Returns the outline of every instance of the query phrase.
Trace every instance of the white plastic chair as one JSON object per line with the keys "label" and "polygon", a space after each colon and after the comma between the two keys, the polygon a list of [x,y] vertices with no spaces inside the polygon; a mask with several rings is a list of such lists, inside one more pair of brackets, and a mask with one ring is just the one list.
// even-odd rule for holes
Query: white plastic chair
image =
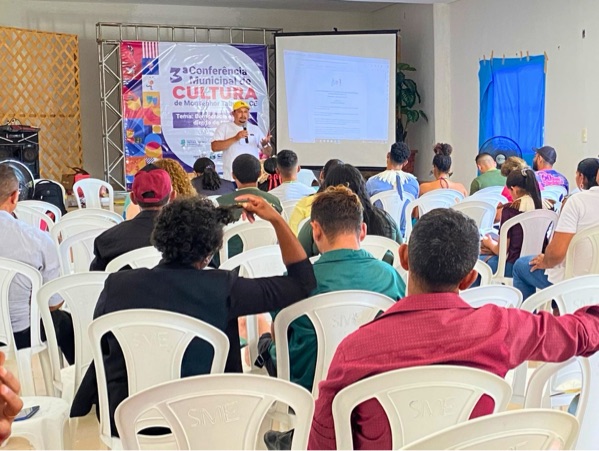
{"label": "white plastic chair", "polygon": [[495,194],[499,194],[499,195],[503,192],[504,186],[491,186],[489,187],[483,188],[477,191],[473,194],[470,196],[482,195]]}
{"label": "white plastic chair", "polygon": [[465,195],[461,192],[453,189],[435,189],[437,190],[430,191],[422,195],[418,198],[423,198],[427,199],[432,198],[442,198],[446,199],[446,201],[452,205],[464,199]]}
{"label": "white plastic chair", "polygon": [[394,188],[393,190],[384,191],[371,196],[371,201],[373,205],[377,202],[381,203],[383,210],[390,214],[397,224],[402,224],[402,220],[407,203],[414,200],[407,196],[402,199]]}
{"label": "white plastic chair", "polygon": [[291,450],[306,450],[314,406],[312,395],[302,387],[283,380],[253,375],[224,374],[191,377],[158,385],[131,396],[121,403],[116,411],[115,418],[124,449],[141,449],[137,436],[138,431],[148,426],[147,421],[140,425],[140,418],[150,409],[159,413],[173,433],[176,443],[176,449],[183,450],[201,449],[246,450],[264,449],[263,436],[259,429],[274,402],[284,403],[294,410],[296,419]]}
{"label": "white plastic chair", "polygon": [[18,219],[40,230],[45,231],[49,231],[54,225],[54,221],[48,215],[36,208],[30,207],[19,202],[16,207],[15,212]]}
{"label": "white plastic chair", "polygon": [[108,263],[106,267],[106,272],[110,273],[119,271],[123,267],[128,266],[133,269],[142,268],[153,268],[160,262],[162,255],[154,246],[149,246],[130,251],[115,258]]}
{"label": "white plastic chair", "polygon": [[282,214],[286,221],[288,222],[295,207],[298,201],[299,200],[289,200],[281,202],[282,210]]}
{"label": "white plastic chair", "polygon": [[82,231],[65,239],[59,244],[58,249],[59,257],[61,265],[61,271],[63,276],[76,273],[88,272],[92,261],[94,257],[94,240],[107,229],[99,228]]}
{"label": "white plastic chair", "polygon": [[300,170],[297,175],[297,181],[307,186],[313,187],[312,186],[312,182],[314,181],[318,181],[312,170],[308,169],[300,169]]}
{"label": "white plastic chair", "polygon": [[[407,243],[413,227],[412,224],[412,220],[413,212],[418,208],[419,217],[421,217],[428,212],[437,208],[448,208],[456,204],[455,199],[451,197],[439,196],[428,196],[428,192],[426,196],[422,196],[408,204],[405,210],[406,225],[405,234],[405,240]],[[449,191],[447,190],[437,190],[432,193],[439,191]]]}
{"label": "white plastic chair", "polygon": [[19,202],[18,205],[23,205],[28,207],[33,208],[45,214],[51,212],[54,216],[54,222],[58,222],[61,219],[62,215],[60,208],[48,202],[37,200],[25,200]]}
{"label": "white plastic chair", "polygon": [[493,283],[504,284],[512,284],[512,278],[504,276],[507,256],[508,236],[508,231],[513,227],[517,225],[521,225],[523,232],[523,241],[520,255],[537,255],[542,252],[542,247],[548,231],[551,225],[556,223],[558,215],[553,211],[541,209],[522,213],[504,222],[500,230],[498,260],[498,265],[497,270],[493,277]]}
{"label": "white plastic chair", "polygon": [[114,190],[110,184],[102,180],[93,178],[88,178],[77,181],[73,186],[73,190],[77,203],[79,209],[83,208],[82,205],[82,199],[79,195],[79,189],[81,189],[83,193],[83,197],[86,208],[102,208],[102,201],[100,195],[100,189],[105,188],[108,193],[108,204],[109,210],[114,211]]}
{"label": "white plastic chair", "polygon": [[460,292],[460,297],[472,307],[477,308],[487,304],[493,304],[500,307],[511,308],[511,307],[518,308],[522,302],[522,293],[517,289],[511,286],[505,285],[487,285],[468,289]]}
{"label": "white plastic chair", "polygon": [[353,450],[351,415],[356,406],[370,399],[376,399],[384,409],[391,427],[392,439],[392,449],[399,449],[404,445],[436,432],[468,420],[472,412],[482,395],[489,395],[494,401],[494,412],[503,411],[507,407],[512,390],[506,381],[493,373],[463,366],[433,365],[400,369],[379,374],[356,382],[339,391],[333,401],[332,408],[337,449]]}
{"label": "white plastic chair", "polygon": [[372,320],[380,311],[384,311],[395,303],[393,299],[381,294],[362,290],[345,290],[316,295],[282,309],[275,318],[274,325],[276,344],[277,377],[284,380],[290,380],[290,366],[289,347],[287,331],[293,321],[305,315],[309,318],[314,327],[317,340],[317,358],[312,393],[316,399],[318,395],[318,383],[326,376],[332,358],[339,343],[348,335],[364,324]]}
{"label": "white plastic chair", "polygon": [[83,218],[96,217],[102,218],[111,221],[115,224],[118,224],[124,221],[123,217],[113,211],[103,209],[99,208],[86,208],[84,209],[74,210],[69,212],[64,216],[63,220],[70,220]]}
{"label": "white plastic chair", "polygon": [[[565,280],[577,276],[589,274],[599,274],[599,225],[585,229],[576,233],[572,239],[569,245],[565,260]],[[576,252],[591,250],[592,258],[592,264],[583,268],[576,268]]]}
{"label": "white plastic chair", "polygon": [[466,199],[459,202],[451,207],[453,209],[461,212],[475,221],[480,231],[484,234],[493,229],[493,227],[497,205],[483,200],[470,200]]}
{"label": "white plastic chair", "polygon": [[239,222],[231,225],[225,228],[223,240],[223,245],[219,253],[221,265],[229,258],[228,242],[232,237],[237,236],[241,239],[243,246],[243,251],[250,250],[259,247],[277,244],[277,239],[275,231],[271,224],[267,221],[257,221],[253,223],[245,222]]}
{"label": "white plastic chair", "polygon": [[478,258],[474,268],[478,272],[481,278],[480,286],[490,285],[492,280],[493,275],[491,267],[483,261]]}
{"label": "white plastic chair", "polygon": [[501,189],[497,192],[492,191],[484,192],[487,188],[484,190],[479,191],[464,199],[465,200],[479,200],[494,204],[496,208],[499,205],[503,205],[509,202],[507,198],[501,194],[503,187],[498,187]]}
{"label": "white plastic chair", "polygon": [[65,215],[62,220],[55,224],[50,231],[50,235],[58,248],[60,242],[72,236],[85,231],[96,229],[102,229],[106,230],[115,225],[114,222],[108,221],[104,219],[96,217],[87,217],[68,220],[66,219],[68,215]]}
{"label": "white plastic chair", "polygon": [[107,384],[101,345],[101,338],[110,331],[115,337],[123,353],[127,371],[129,396],[147,388],[169,381],[179,379],[183,356],[190,342],[195,338],[200,338],[214,347],[214,356],[211,367],[211,373],[223,373],[229,349],[228,337],[220,330],[198,319],[169,311],[145,309],[131,309],[107,314],[96,319],[89,325],[89,333],[96,372],[100,410],[100,432],[102,441],[112,449],[121,448],[120,439],[111,436],[108,401]]}
{"label": "white plastic chair", "polygon": [[447,449],[456,450],[470,449],[491,450],[495,449],[542,450],[571,450],[576,438],[579,427],[576,418],[568,413],[544,409],[529,409],[525,410],[511,411],[485,416],[463,423],[412,443],[402,448],[406,450],[443,450]]}
{"label": "white plastic chair", "polygon": [[[64,276],[44,284],[38,292],[38,304],[47,337],[51,364],[53,392],[55,396],[59,396],[68,401],[70,404],[93,357],[87,330],[93,319],[94,310],[108,274],[104,272],[89,272]],[[57,293],[63,299],[71,314],[73,322],[75,351],[75,364],[66,368],[62,368],[62,356],[59,349],[52,320],[48,306],[49,299]]]}
{"label": "white plastic chair", "polygon": [[366,235],[361,243],[361,248],[369,252],[376,258],[380,260],[384,258],[388,251],[393,254],[393,266],[397,266],[399,263],[399,244],[392,239],[380,236],[372,235]]}
{"label": "white plastic chair", "polygon": [[31,397],[23,397],[24,408],[35,406],[40,406],[39,411],[29,419],[21,421],[15,421],[12,425],[11,437],[22,437],[28,440],[34,449],[41,450],[61,450],[65,449],[65,442],[64,438],[65,434],[70,435],[68,423],[70,403],[60,398],[45,396],[33,396]]}
{"label": "white plastic chair", "polygon": [[552,198],[556,198],[557,202],[561,202],[564,197],[568,195],[568,192],[564,186],[558,185],[547,185],[541,190],[541,194],[549,194]]}

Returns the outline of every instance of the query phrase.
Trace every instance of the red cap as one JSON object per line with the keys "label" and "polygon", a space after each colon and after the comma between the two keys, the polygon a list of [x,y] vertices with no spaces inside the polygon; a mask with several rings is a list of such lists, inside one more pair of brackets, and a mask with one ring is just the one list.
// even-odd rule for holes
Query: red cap
{"label": "red cap", "polygon": [[171,193],[172,187],[169,174],[165,170],[155,167],[152,168],[142,169],[135,175],[132,186],[132,190],[136,198],[137,202],[152,203],[158,203]]}

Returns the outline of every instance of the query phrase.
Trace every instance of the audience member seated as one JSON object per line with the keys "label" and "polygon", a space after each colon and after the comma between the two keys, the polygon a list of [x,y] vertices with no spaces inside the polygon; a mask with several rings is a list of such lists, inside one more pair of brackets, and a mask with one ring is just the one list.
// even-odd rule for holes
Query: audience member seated
{"label": "audience member seated", "polygon": [[166,171],[152,164],[144,167],[135,175],[130,196],[132,203],[140,208],[140,213],[134,217],[110,228],[97,237],[94,242],[94,258],[90,266],[90,271],[104,271],[109,263],[117,257],[130,251],[152,245],[150,240],[155,220],[162,208],[176,197],[176,192],[172,189],[170,177]]}
{"label": "audience member seated", "polygon": [[[506,185],[512,195],[513,201],[504,205],[501,214],[500,229],[506,221],[524,212],[532,211],[543,208],[552,209],[551,205],[542,201],[539,188],[534,172],[530,169],[523,169],[518,171],[512,171],[507,178]],[[516,225],[509,230],[507,236],[509,243],[507,249],[507,256],[504,277],[512,277],[512,269],[515,262],[520,256],[521,249],[523,241],[523,231],[521,225]],[[493,236],[488,234],[481,239],[481,252],[480,259],[486,262],[495,274],[498,266],[499,240],[497,235]]]}
{"label": "audience member seated", "polygon": [[[198,318],[222,330],[229,337],[230,349],[225,372],[242,372],[237,317],[280,309],[307,297],[316,285],[311,264],[296,238],[279,213],[260,197],[246,194],[235,199],[243,205],[250,220],[256,215],[271,223],[275,229],[288,275],[284,276],[249,279],[238,277],[237,271],[203,270],[222,244],[223,226],[234,219],[230,209],[217,208],[208,200],[197,197],[179,199],[163,208],[157,219],[152,238],[153,244],[162,254],[163,259],[157,267],[150,269],[138,269],[113,273],[107,279],[94,313],[94,318],[125,309],[146,308],[171,311]],[[106,336],[104,357],[107,379],[111,421],[116,408],[128,394],[126,369],[121,349],[113,336]],[[197,340],[191,343],[183,358],[181,376],[185,377],[209,373],[213,353],[204,342]],[[97,386],[93,362],[85,376],[73,402],[71,416],[86,415],[97,400]],[[115,436],[117,431],[113,422],[112,432]]]}
{"label": "audience member seated", "polygon": [[192,185],[188,175],[184,168],[177,160],[170,158],[156,160],[154,164],[158,167],[166,171],[170,177],[173,189],[178,197],[192,196],[196,196],[197,192]]}
{"label": "audience member seated", "polygon": [[[19,181],[13,169],[8,164],[0,164],[0,257],[15,260],[31,266],[40,271],[44,283],[60,277],[60,266],[57,248],[48,233],[19,220],[15,215],[19,194]],[[31,285],[29,279],[17,273],[10,286],[8,293],[8,302],[11,322],[16,349],[30,348],[31,344],[31,321],[30,317]],[[64,301],[57,295],[50,298],[49,304],[59,346],[70,364],[74,364],[74,340],[72,319],[70,313],[60,309]],[[42,339],[45,340],[45,334],[42,327]]]}
{"label": "audience member seated", "polygon": [[404,166],[407,164],[411,152],[406,143],[398,142],[392,145],[386,157],[386,170],[369,178],[366,184],[366,189],[369,196],[373,196],[383,191],[396,190],[402,199],[404,198],[403,193],[406,192],[417,198],[419,193],[419,186],[418,181],[414,175],[403,171]]}
{"label": "audience member seated", "polygon": [[[525,299],[534,294],[537,288],[542,289],[563,280],[565,275],[565,258],[570,242],[576,233],[599,224],[599,174],[597,170],[597,162],[588,162],[596,159],[585,159],[579,164],[576,179],[583,190],[569,197],[568,201],[563,205],[552,237],[544,252],[536,256],[524,256],[518,259],[514,265],[513,272],[513,285],[521,291]],[[586,246],[583,250],[581,246],[577,248],[575,268],[581,270],[589,267],[593,257],[591,246]]]}
{"label": "audience member seated", "polygon": [[[348,186],[359,198],[363,208],[363,221],[366,226],[366,234],[371,235],[383,236],[400,243],[403,241],[397,225],[392,217],[385,211],[377,207],[373,206],[366,191],[364,178],[356,168],[348,164],[337,164],[327,175],[323,185],[324,189],[333,186],[341,185]],[[312,227],[312,223],[306,223],[299,232],[298,238],[309,257],[320,254],[314,240]],[[389,259],[385,259],[392,264],[392,255]]]}
{"label": "audience member seated", "polygon": [[568,179],[563,175],[552,168],[555,163],[557,158],[557,154],[554,148],[549,146],[545,146],[535,150],[536,151],[533,161],[533,168],[536,172],[538,179],[543,187],[547,186],[556,185],[564,187],[568,193],[569,192]]}
{"label": "audience member seated", "polygon": [[315,190],[311,187],[297,181],[297,176],[300,169],[297,154],[291,150],[282,150],[276,155],[277,165],[277,172],[280,176],[281,180],[281,185],[269,191],[273,195],[277,196],[281,202],[290,201],[295,201],[309,195],[314,194]]}
{"label": "audience member seated", "polygon": [[[360,249],[360,243],[366,235],[366,227],[363,221],[363,210],[359,197],[346,186],[330,187],[316,195],[312,208],[312,225],[314,240],[321,254],[320,259],[313,264],[317,285],[310,295],[342,290],[365,290],[385,294],[396,301],[405,295],[405,284],[392,266],[375,258],[365,250]],[[289,354],[291,365],[290,380],[311,391],[315,372],[317,343],[316,334],[310,320],[306,317],[301,317],[291,324],[288,331],[289,345]],[[276,376],[276,354],[275,343],[269,333],[262,336],[260,340],[259,349],[270,375]],[[357,267],[360,274],[356,277]]]}
{"label": "audience member seated", "polygon": [[196,160],[193,167],[196,177],[191,180],[191,184],[198,194],[210,197],[208,196],[222,195],[235,191],[235,184],[230,181],[222,179],[218,174],[214,163],[210,158],[202,157]]}
{"label": "audience member seated", "polygon": [[[502,165],[500,171],[501,175],[507,179],[507,176],[513,171],[520,171],[528,167],[526,161],[519,157],[511,156],[513,157],[508,157]],[[509,202],[513,201],[510,190],[509,190],[506,185],[501,193]],[[537,182],[539,182],[539,188],[542,189],[542,186],[539,181],[537,175]]]}
{"label": "audience member seated", "polygon": [[[296,235],[299,233],[298,226],[305,219],[310,218],[311,210],[311,206],[315,198],[313,192],[312,194],[301,199],[296,203],[295,207],[290,216],[288,223]],[[321,192],[323,189],[324,181],[330,170],[339,164],[344,164],[340,159],[331,159],[326,163],[320,172],[319,177],[319,187],[317,192]]]}
{"label": "audience member seated", "polygon": [[453,150],[451,144],[439,143],[434,146],[433,170],[432,171],[435,181],[423,183],[420,186],[420,196],[434,190],[443,189],[452,189],[460,192],[466,197],[468,194],[465,188],[461,183],[453,182],[449,180],[452,162],[451,155]]}
{"label": "audience member seated", "polygon": [[263,173],[260,177],[258,181],[258,188],[263,191],[267,192],[281,185],[281,180],[280,176],[277,172],[277,157],[269,157],[263,161]]}
{"label": "audience member seated", "polygon": [[475,160],[477,168],[480,173],[471,183],[470,194],[471,195],[480,190],[488,187],[499,186],[505,186],[506,178],[497,167],[497,164],[494,158],[488,153],[482,153],[477,155]]}
{"label": "audience member seated", "polygon": [[[556,317],[547,311],[535,314],[518,309],[508,309],[492,305],[473,308],[461,299],[458,293],[469,286],[477,276],[474,266],[479,253],[479,233],[475,222],[461,213],[450,209],[435,209],[420,218],[413,229],[408,246],[402,245],[399,250],[402,267],[409,271],[408,296],[395,304],[375,320],[363,326],[340,343],[330,366],[327,379],[320,383],[308,449],[336,449],[335,434],[331,408],[335,395],[345,387],[370,376],[402,368],[425,365],[461,365],[488,371],[502,377],[511,369],[528,360],[559,362],[567,360],[575,355],[588,356],[599,350],[599,306],[585,307],[570,315]],[[384,412],[377,400],[373,399],[360,404],[351,415],[354,449],[391,449],[391,431]],[[483,395],[473,410],[471,419],[491,413],[493,407],[491,398]]]}
{"label": "audience member seated", "polygon": [[[587,190],[598,185],[596,178],[599,168],[599,158],[594,158],[590,157],[583,160],[578,164],[575,177],[576,187],[576,192]],[[569,195],[562,200],[562,208],[568,199],[573,195],[575,190],[571,190]]]}

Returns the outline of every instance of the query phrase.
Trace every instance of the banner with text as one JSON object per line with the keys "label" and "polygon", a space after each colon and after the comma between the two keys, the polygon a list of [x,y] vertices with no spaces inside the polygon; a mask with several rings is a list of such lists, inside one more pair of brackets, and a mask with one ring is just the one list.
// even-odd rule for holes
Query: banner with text
{"label": "banner with text", "polygon": [[122,41],[121,46],[121,69],[123,81],[122,104],[127,187],[130,188],[135,173],[144,166],[160,158],[173,158],[180,162],[187,171],[191,172],[196,159],[203,156],[215,159],[220,171],[220,154],[211,154],[210,143],[215,129],[220,123],[232,120],[231,109],[235,100],[244,100],[251,106],[250,121],[260,127],[266,136],[269,126],[269,107],[267,82],[268,66],[267,48],[263,45],[241,45],[131,41]]}

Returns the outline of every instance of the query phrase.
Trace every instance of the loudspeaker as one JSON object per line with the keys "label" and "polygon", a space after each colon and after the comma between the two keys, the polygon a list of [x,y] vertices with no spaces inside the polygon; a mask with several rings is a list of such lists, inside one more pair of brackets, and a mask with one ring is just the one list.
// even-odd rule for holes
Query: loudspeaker
{"label": "loudspeaker", "polygon": [[28,127],[16,126],[4,126],[0,128],[0,161],[7,159],[17,160],[25,164],[32,173],[36,179],[40,177],[39,158],[38,129]]}

